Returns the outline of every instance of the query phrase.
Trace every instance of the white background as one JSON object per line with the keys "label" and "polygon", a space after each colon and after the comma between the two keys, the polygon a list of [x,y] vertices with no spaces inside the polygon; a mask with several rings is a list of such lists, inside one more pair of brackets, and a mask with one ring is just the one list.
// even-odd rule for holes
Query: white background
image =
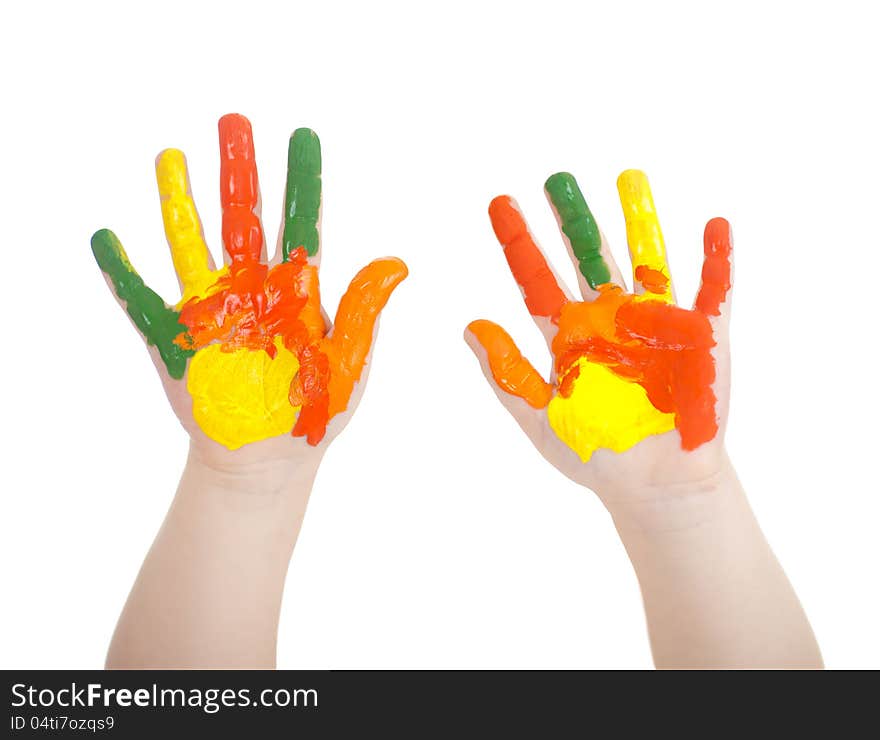
{"label": "white background", "polygon": [[574,172],[622,261],[626,250],[614,179],[625,167],[643,168],[651,177],[679,294],[689,304],[700,272],[702,225],[721,214],[733,223],[737,249],[729,449],[763,527],[803,602],[830,667],[880,667],[877,294],[880,275],[877,78],[880,62],[871,3],[434,3],[240,3],[15,3],[0,20],[2,80],[2,445],[0,663],[3,667],[100,667],[121,606],[175,490],[187,445],[138,337],[105,288],[87,243],[97,227],[113,227],[146,280],[169,299],[177,298],[155,191],[153,159],[162,147],[184,148],[207,236],[219,256],[217,117],[234,110],[253,120],[268,233],[274,234],[280,217],[287,136],[298,125],[317,129],[324,145],[323,292],[330,312],[354,271],[376,255],[399,254],[412,271],[385,311],[366,396],[353,422],[325,457],[290,569],[281,623],[279,667],[647,667],[651,664],[637,583],[608,516],[594,494],[567,481],[543,461],[491,394],[460,334],[469,319],[486,316],[504,324],[542,369],[550,364],[490,229],[485,207],[501,191],[516,195],[552,260],[575,282],[542,192],[543,179],[560,168]]}

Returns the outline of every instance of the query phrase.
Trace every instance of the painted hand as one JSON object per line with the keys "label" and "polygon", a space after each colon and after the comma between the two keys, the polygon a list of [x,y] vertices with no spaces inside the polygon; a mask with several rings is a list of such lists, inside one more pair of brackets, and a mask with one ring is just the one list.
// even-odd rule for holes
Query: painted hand
{"label": "painted hand", "polygon": [[466,337],[499,397],[545,458],[570,477],[600,493],[698,481],[713,475],[721,465],[729,383],[728,319],[731,270],[731,238],[728,222],[716,217],[705,228],[702,282],[693,311],[676,306],[664,246],[647,179],[640,171],[626,171],[618,179],[634,276],[635,293],[626,292],[621,274],[573,176],[561,172],[549,178],[545,187],[578,274],[583,301],[574,301],[561,286],[532,237],[515,201],[504,195],[493,200],[489,209],[492,225],[529,310],[546,339],[554,359],[550,383],[545,382],[501,327],[484,319],[470,323]]}
{"label": "painted hand", "polygon": [[186,160],[179,150],[166,150],[157,157],[156,169],[165,229],[183,295],[177,306],[169,306],[138,276],[116,236],[108,230],[98,231],[92,238],[92,252],[115,294],[147,342],[177,415],[196,440],[203,435],[231,450],[280,435],[303,437],[314,447],[324,440],[330,420],[340,418],[332,433],[338,433],[356,405],[378,317],[394,288],[407,276],[406,265],[396,258],[376,259],[357,274],[341,299],[332,329],[326,322],[320,304],[318,273],[321,156],[319,140],[312,130],[298,129],[290,138],[284,218],[276,258],[268,264],[259,212],[259,191],[251,127],[244,116],[230,114],[220,119],[222,234],[227,257],[225,266],[215,269],[189,188]]}

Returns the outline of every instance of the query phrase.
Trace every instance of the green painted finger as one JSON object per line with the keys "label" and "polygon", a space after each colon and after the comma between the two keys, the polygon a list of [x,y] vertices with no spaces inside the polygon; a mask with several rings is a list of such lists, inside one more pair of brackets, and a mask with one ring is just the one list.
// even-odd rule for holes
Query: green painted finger
{"label": "green painted finger", "polygon": [[282,251],[283,260],[287,261],[291,252],[302,245],[310,257],[316,255],[319,248],[318,220],[321,201],[321,153],[319,137],[310,129],[301,127],[295,131],[289,140],[287,181],[286,188],[283,239]]}
{"label": "green painted finger", "polygon": [[559,216],[562,230],[570,242],[572,251],[578,262],[580,271],[592,289],[611,281],[610,271],[601,254],[601,234],[573,175],[565,172],[553,174],[546,182],[545,188],[555,209]]}
{"label": "green painted finger", "polygon": [[168,307],[162,298],[145,284],[131,264],[119,240],[111,230],[103,229],[95,233],[91,240],[92,251],[101,270],[110,278],[117,296],[125,303],[127,312],[150,345],[156,346],[170,376],[176,379],[183,378],[188,358],[194,353],[177,345],[173,340],[188,328],[179,322],[179,313]]}

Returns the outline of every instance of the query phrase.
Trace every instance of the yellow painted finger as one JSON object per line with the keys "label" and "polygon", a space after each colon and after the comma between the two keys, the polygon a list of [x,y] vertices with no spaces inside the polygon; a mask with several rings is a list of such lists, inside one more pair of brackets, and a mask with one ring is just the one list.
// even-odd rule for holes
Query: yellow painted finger
{"label": "yellow painted finger", "polygon": [[620,199],[625,218],[627,238],[633,269],[634,280],[644,288],[646,299],[658,300],[668,303],[673,302],[670,272],[668,267],[664,240],[657,216],[648,180],[644,173],[638,170],[626,170],[620,176],[617,182]]}
{"label": "yellow painted finger", "polygon": [[202,228],[190,190],[185,158],[181,150],[169,149],[161,153],[156,164],[156,175],[166,236],[171,250],[173,262],[183,289],[181,305],[194,297],[205,297],[221,272],[211,271],[209,253],[202,234]]}

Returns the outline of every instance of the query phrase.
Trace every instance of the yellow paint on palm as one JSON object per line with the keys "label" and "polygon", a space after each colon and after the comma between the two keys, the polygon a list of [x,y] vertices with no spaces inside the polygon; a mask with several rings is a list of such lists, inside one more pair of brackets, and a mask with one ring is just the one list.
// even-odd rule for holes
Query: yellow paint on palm
{"label": "yellow paint on palm", "polygon": [[193,416],[206,435],[230,449],[236,449],[246,444],[290,432],[294,425],[301,407],[291,405],[289,399],[291,381],[299,369],[299,363],[295,355],[285,348],[280,337],[275,338],[277,352],[273,360],[264,350],[239,349],[226,352],[216,343],[197,351],[190,363],[187,378],[187,388],[193,399]]}
{"label": "yellow paint on palm", "polygon": [[646,291],[646,299],[657,300],[667,303],[673,303],[670,274],[667,262],[664,239],[657,216],[651,191],[646,175],[638,170],[626,170],[619,177],[617,183],[621,203],[625,218],[627,238],[635,280],[643,285]]}
{"label": "yellow paint on palm", "polygon": [[190,190],[185,158],[181,150],[167,149],[160,154],[156,164],[156,176],[160,197],[163,221],[175,268],[183,287],[183,294],[178,307],[195,297],[202,298],[210,294],[219,277],[226,273],[226,267],[213,271],[209,267],[209,253],[202,234],[202,228]]}
{"label": "yellow paint on palm", "polygon": [[580,357],[577,362],[580,372],[572,387],[572,392],[567,398],[557,393],[550,402],[547,409],[550,426],[563,442],[576,452],[583,462],[587,462],[597,448],[607,448],[619,453],[631,448],[648,436],[667,432],[675,428],[675,415],[659,412],[650,402],[644,389],[639,384],[623,379],[601,365]]}

